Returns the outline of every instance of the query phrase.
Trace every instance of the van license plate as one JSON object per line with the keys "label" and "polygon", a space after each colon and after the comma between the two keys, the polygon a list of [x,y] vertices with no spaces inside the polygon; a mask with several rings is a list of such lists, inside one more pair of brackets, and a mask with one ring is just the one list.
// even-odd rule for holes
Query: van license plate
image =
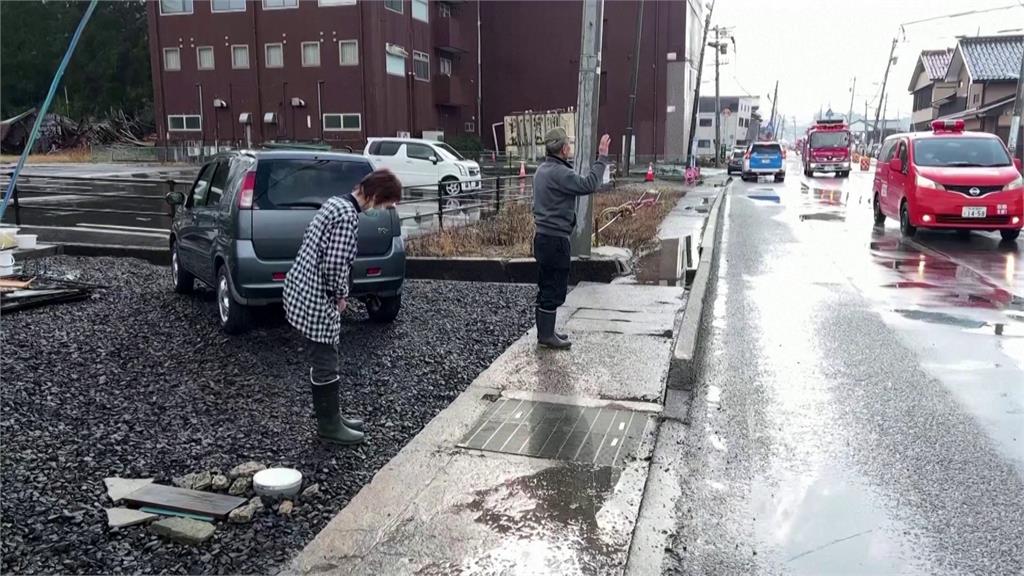
{"label": "van license plate", "polygon": [[987,207],[970,207],[966,206],[962,208],[962,218],[985,218],[987,215]]}

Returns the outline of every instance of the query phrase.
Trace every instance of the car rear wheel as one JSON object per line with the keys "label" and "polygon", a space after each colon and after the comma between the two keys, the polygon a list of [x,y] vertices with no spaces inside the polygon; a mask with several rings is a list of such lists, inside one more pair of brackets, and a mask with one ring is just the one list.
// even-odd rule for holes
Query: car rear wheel
{"label": "car rear wheel", "polygon": [[446,196],[453,196],[458,195],[461,191],[461,184],[458,179],[449,176],[443,179],[439,185],[441,193]]}
{"label": "car rear wheel", "polygon": [[813,171],[809,169],[805,169],[804,172],[804,176],[809,177],[813,177]]}
{"label": "car rear wheel", "polygon": [[901,233],[904,237],[911,238],[916,234],[917,228],[911,224],[908,204],[906,200],[904,200],[901,205],[900,214],[900,227]]}
{"label": "car rear wheel", "polygon": [[172,243],[171,254],[171,262],[172,282],[174,291],[180,294],[187,294],[193,292],[195,279],[193,275],[185,270],[181,264],[177,243]]}
{"label": "car rear wheel", "polygon": [[873,201],[873,207],[874,223],[876,226],[880,226],[884,225],[886,218],[885,214],[882,211],[880,205],[880,198],[878,194],[875,194]]}
{"label": "car rear wheel", "polygon": [[366,306],[369,318],[373,323],[392,323],[397,317],[401,308],[401,294],[390,297],[379,297],[373,296],[368,298],[366,302]]}
{"label": "car rear wheel", "polygon": [[785,173],[780,173],[775,175],[774,180],[777,183],[784,182],[785,178]]}
{"label": "car rear wheel", "polygon": [[218,270],[217,276],[216,293],[219,318],[222,330],[228,334],[240,334],[248,330],[249,320],[249,311],[247,307],[235,301],[230,290],[230,279],[225,266],[221,265]]}
{"label": "car rear wheel", "polygon": [[1001,236],[1004,241],[1013,241],[1017,240],[1019,236],[1021,231],[1019,230],[1001,230],[1000,232]]}

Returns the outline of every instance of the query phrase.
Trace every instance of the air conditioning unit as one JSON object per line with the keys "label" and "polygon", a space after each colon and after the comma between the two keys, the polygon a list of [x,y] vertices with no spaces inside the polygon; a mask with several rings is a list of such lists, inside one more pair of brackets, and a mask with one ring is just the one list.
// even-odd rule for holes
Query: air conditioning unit
{"label": "air conditioning unit", "polygon": [[272,112],[266,112],[263,117],[263,124],[277,124],[278,120],[277,119],[277,114]]}
{"label": "air conditioning unit", "polygon": [[224,100],[219,98],[215,98],[213,101],[213,107],[216,108],[228,108],[228,103]]}
{"label": "air conditioning unit", "polygon": [[386,52],[395,55],[404,57],[408,57],[408,52],[401,46],[393,44],[386,43]]}
{"label": "air conditioning unit", "polygon": [[411,133],[407,131],[398,131],[397,133],[397,137],[400,138],[411,138]]}
{"label": "air conditioning unit", "polygon": [[250,125],[252,122],[252,113],[241,113],[239,116],[239,123],[245,125]]}
{"label": "air conditioning unit", "polygon": [[188,147],[187,153],[189,157],[198,157],[200,154],[200,148],[198,147]]}
{"label": "air conditioning unit", "polygon": [[444,141],[444,131],[428,131],[424,130],[422,134],[423,139],[428,140]]}
{"label": "air conditioning unit", "polygon": [[291,98],[291,105],[292,107],[301,108],[306,106],[306,102],[300,98],[296,97],[292,97],[294,98]]}

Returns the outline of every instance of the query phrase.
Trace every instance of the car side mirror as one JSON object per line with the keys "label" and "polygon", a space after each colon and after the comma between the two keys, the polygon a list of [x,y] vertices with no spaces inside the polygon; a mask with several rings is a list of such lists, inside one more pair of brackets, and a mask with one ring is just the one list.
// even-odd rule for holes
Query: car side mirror
{"label": "car side mirror", "polygon": [[438,164],[439,160],[437,156],[431,156],[431,158],[430,159],[433,164],[436,165]]}
{"label": "car side mirror", "polygon": [[179,206],[184,204],[185,199],[184,195],[180,192],[175,191],[168,193],[165,197],[165,201],[170,205],[175,206]]}
{"label": "car side mirror", "polygon": [[902,162],[900,158],[892,158],[889,162],[889,170],[895,171],[902,172],[903,167]]}
{"label": "car side mirror", "polygon": [[1014,158],[1014,164],[1018,172],[1024,173],[1024,162],[1019,158]]}

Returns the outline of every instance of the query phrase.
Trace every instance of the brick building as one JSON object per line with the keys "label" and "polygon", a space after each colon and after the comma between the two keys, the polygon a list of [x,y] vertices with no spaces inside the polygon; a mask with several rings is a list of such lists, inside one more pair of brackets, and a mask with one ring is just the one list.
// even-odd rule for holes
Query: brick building
{"label": "brick building", "polygon": [[[516,111],[564,109],[576,106],[581,17],[579,2],[564,2],[424,0],[163,0],[148,4],[151,54],[157,122],[160,140],[244,145],[269,141],[320,141],[361,148],[367,137],[442,132],[446,140],[467,134],[479,137],[485,148],[495,147],[491,126]],[[693,60],[686,40],[687,16],[700,4],[683,0],[646,1],[635,128],[637,153],[679,156],[686,143],[687,90],[692,90]],[[625,131],[638,1],[607,0],[605,10],[600,129],[616,134],[616,147]],[[505,144],[498,130],[499,148]]]}

